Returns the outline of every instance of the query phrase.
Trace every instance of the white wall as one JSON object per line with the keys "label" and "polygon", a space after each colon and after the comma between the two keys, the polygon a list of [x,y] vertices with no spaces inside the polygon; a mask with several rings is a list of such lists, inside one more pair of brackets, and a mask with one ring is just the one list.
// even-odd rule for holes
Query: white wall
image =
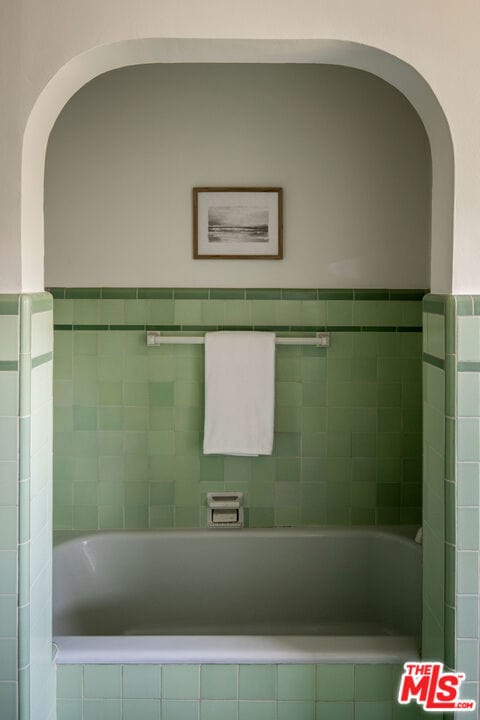
{"label": "white wall", "polygon": [[[65,107],[52,130],[47,155],[45,186],[46,286],[205,286],[428,287],[431,165],[426,132],[414,110],[400,93],[375,76],[353,69],[322,65],[155,65],[124,68],[105,74],[82,88]],[[281,261],[192,261],[191,187],[198,185],[281,185],[285,194],[285,259]]]}

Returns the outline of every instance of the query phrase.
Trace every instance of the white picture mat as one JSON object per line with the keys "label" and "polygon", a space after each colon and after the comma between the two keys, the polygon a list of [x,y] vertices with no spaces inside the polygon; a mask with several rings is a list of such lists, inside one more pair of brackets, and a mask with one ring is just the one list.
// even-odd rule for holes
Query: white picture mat
{"label": "white picture mat", "polygon": [[[244,192],[204,191],[198,193],[197,203],[198,211],[198,253],[202,255],[277,255],[279,250],[278,245],[278,195],[277,191],[267,192],[248,191]],[[269,241],[265,243],[230,242],[226,243],[208,243],[208,209],[212,206],[216,207],[247,206],[253,208],[267,209],[269,216]]]}

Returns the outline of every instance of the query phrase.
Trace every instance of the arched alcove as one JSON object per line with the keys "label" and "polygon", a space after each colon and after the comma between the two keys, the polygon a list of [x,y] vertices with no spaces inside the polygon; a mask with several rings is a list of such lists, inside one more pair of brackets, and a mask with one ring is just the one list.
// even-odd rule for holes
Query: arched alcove
{"label": "arched alcove", "polygon": [[417,111],[425,127],[430,144],[432,160],[431,278],[430,287],[436,293],[450,293],[452,288],[452,253],[454,168],[452,143],[446,118],[431,88],[415,69],[398,58],[382,50],[355,43],[327,40],[303,41],[266,41],[180,40],[151,39],[147,40],[131,40],[95,48],[72,59],[61,68],[44,89],[33,106],[25,130],[22,156],[21,217],[22,286],[25,293],[43,290],[44,218],[44,174],[46,149],[51,130],[64,105],[85,84],[102,73],[126,66],[154,63],[324,63],[355,68],[376,75],[392,85],[404,95]]}
{"label": "arched alcove", "polygon": [[97,48],[72,59],[60,70],[44,89],[32,110],[25,130],[22,161],[22,231],[21,235],[23,291],[35,291],[43,288],[43,179],[46,147],[51,129],[62,107],[79,88],[97,75],[122,66],[159,62],[262,62],[273,63],[300,62],[337,64],[365,70],[382,78],[402,92],[416,109],[426,129],[430,141],[432,158],[432,214],[431,289],[436,292],[450,292],[452,283],[453,183],[454,173],[452,144],[447,122],[435,95],[425,81],[413,68],[397,58],[380,50],[359,44],[328,40],[320,41],[208,41],[151,39],[124,42]]}

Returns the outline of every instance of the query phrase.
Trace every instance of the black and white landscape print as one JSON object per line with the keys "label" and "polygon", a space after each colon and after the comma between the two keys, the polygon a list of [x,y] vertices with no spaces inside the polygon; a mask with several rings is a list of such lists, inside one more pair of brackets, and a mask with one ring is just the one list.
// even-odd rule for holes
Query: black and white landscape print
{"label": "black and white landscape print", "polygon": [[229,188],[198,187],[193,189],[193,259],[283,259],[282,221],[282,189],[273,187]]}
{"label": "black and white landscape print", "polygon": [[269,243],[269,213],[268,208],[250,207],[245,205],[217,206],[208,207],[208,242],[217,244],[232,243]]}

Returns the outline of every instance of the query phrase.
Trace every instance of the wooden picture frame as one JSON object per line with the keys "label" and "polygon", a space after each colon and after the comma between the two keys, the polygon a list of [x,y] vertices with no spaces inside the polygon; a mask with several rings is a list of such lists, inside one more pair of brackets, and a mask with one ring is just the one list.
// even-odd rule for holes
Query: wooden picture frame
{"label": "wooden picture frame", "polygon": [[283,259],[283,193],[281,188],[271,187],[195,187],[193,191],[193,259],[229,259],[274,260]]}

